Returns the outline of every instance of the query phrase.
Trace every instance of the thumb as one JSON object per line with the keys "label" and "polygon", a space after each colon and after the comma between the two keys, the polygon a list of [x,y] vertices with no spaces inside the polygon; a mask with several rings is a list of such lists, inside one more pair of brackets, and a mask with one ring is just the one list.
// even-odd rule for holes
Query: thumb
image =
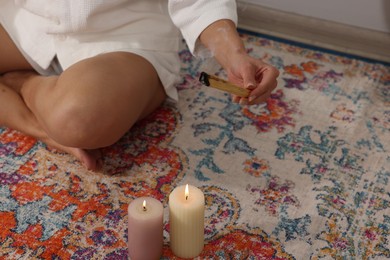
{"label": "thumb", "polygon": [[249,70],[245,70],[242,75],[243,77],[243,84],[244,88],[252,90],[255,88],[256,88],[256,84],[255,73],[253,73]]}

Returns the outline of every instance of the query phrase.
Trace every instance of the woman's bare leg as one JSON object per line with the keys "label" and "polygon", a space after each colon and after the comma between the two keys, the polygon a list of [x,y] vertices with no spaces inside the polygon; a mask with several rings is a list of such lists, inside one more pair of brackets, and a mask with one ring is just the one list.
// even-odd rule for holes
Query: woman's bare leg
{"label": "woman's bare leg", "polygon": [[87,169],[94,170],[101,168],[101,158],[100,151],[96,150],[86,150],[77,148],[67,147],[59,144],[50,138],[48,136],[39,125],[35,117],[27,107],[19,94],[7,85],[3,84],[4,78],[0,76],[0,125],[5,126],[24,133],[38,139],[46,144],[50,147],[71,154],[80,160],[84,164]]}
{"label": "woman's bare leg", "polygon": [[47,134],[54,140],[62,145],[87,149],[94,149],[108,146],[119,140],[136,122],[156,109],[164,100],[166,96],[161,83],[153,66],[143,58],[134,54],[123,52],[116,52],[99,55],[76,63],[59,76],[46,77],[42,76],[30,76],[21,87],[20,92],[28,108],[32,111]]}
{"label": "woman's bare leg", "polygon": [[[0,125],[9,127],[32,136],[56,148],[72,154],[84,163],[87,168],[94,170],[98,168],[98,157],[94,151],[85,150],[100,148],[114,143],[139,119],[149,114],[161,104],[165,98],[165,93],[154,69],[146,60],[134,54],[118,52],[101,55],[78,63],[71,67],[59,76],[45,77],[32,73],[18,72],[18,70],[32,69],[9,39],[2,28],[0,28],[0,56],[7,52],[10,58],[0,60],[0,74],[4,74],[0,79],[0,91],[4,94],[0,95]],[[14,61],[9,63],[2,62],[10,60]]]}
{"label": "woman's bare leg", "polygon": [[[57,143],[53,140],[45,133],[33,114],[27,107],[19,93],[14,89],[24,81],[26,75],[36,74],[33,69],[13,43],[1,25],[0,26],[0,98],[0,126],[5,126],[24,133],[38,139],[53,148],[72,154],[82,162],[87,169],[96,170],[100,167],[100,152],[96,150],[86,150],[64,146]],[[3,76],[13,72],[11,71],[22,71],[24,72],[19,74],[23,77],[16,77]],[[8,85],[12,82],[13,86]],[[14,76],[18,74],[17,72]]]}

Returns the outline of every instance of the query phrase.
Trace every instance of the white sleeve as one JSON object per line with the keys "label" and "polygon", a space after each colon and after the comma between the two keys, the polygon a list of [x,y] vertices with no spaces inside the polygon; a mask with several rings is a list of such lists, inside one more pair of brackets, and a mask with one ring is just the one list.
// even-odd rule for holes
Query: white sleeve
{"label": "white sleeve", "polygon": [[198,46],[198,37],[204,29],[217,20],[226,19],[232,20],[237,26],[237,9],[235,0],[169,0],[168,6],[170,15],[173,22],[180,30],[192,54],[196,55],[201,52],[202,46]]}

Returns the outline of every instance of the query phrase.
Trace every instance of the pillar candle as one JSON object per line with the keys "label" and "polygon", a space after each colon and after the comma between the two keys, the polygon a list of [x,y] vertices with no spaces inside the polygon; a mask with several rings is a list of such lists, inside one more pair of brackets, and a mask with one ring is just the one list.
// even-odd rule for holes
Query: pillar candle
{"label": "pillar candle", "polygon": [[[169,210],[170,232],[170,245],[171,249],[176,256],[183,258],[192,258],[197,256],[202,252],[204,245],[204,207],[205,201],[203,192],[196,187],[189,185],[184,186],[180,186],[174,189],[169,196]],[[188,187],[188,193],[186,193],[186,187]]]}
{"label": "pillar candle", "polygon": [[163,206],[158,200],[148,197],[140,197],[131,202],[128,208],[128,249],[130,260],[159,259],[162,255],[163,239]]}

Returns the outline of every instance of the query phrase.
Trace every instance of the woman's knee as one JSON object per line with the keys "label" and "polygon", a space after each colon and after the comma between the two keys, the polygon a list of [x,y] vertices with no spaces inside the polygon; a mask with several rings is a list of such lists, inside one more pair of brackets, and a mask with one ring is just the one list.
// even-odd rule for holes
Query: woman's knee
{"label": "woman's knee", "polygon": [[[84,148],[97,148],[113,144],[138,120],[157,107],[160,100],[155,100],[156,94],[163,91],[156,72],[151,65],[138,56],[121,53],[114,53],[96,57],[74,65],[60,76],[55,87],[57,92],[53,110],[50,117],[50,131],[52,138],[63,145]],[[162,103],[165,94],[159,95]]]}
{"label": "woman's knee", "polygon": [[[115,122],[110,114],[99,109],[93,109],[84,107],[85,104],[78,104],[75,102],[68,102],[58,106],[53,110],[50,118],[47,122],[49,136],[57,142],[65,146],[92,149],[108,146],[116,142],[124,133],[126,131],[124,127],[117,126],[122,122]],[[128,119],[129,128],[133,123]]]}

